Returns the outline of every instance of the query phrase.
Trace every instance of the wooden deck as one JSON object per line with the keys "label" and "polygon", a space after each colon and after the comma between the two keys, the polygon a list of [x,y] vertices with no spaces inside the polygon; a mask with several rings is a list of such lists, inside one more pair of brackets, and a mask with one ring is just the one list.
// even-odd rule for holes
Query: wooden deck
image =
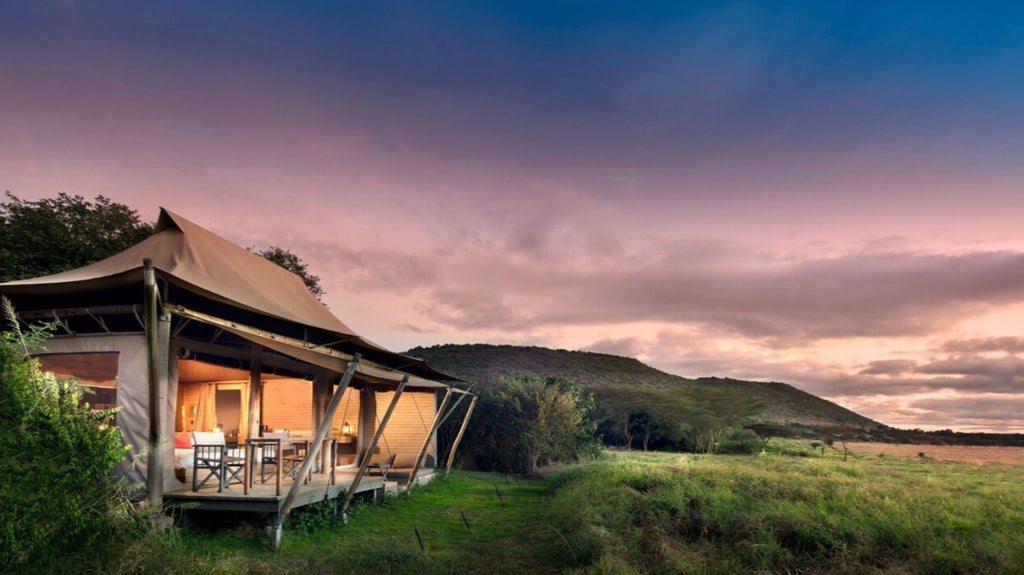
{"label": "wooden deck", "polygon": [[[186,510],[190,509],[278,513],[294,480],[287,478],[282,480],[282,494],[277,496],[273,478],[266,483],[255,482],[245,495],[242,483],[233,483],[218,493],[216,485],[209,485],[193,492],[190,483],[177,490],[164,492],[165,506]],[[330,485],[330,476],[326,473],[314,473],[310,481],[301,486],[293,506],[297,508],[325,500],[335,500],[346,495],[355,478],[356,469],[340,468],[335,471],[335,483]],[[364,476],[359,483],[356,494],[367,494],[375,498],[386,493],[402,490],[408,481],[410,469],[395,469],[388,473],[388,482],[378,475]],[[429,482],[434,473],[434,469],[421,469],[416,476],[416,484]]]}

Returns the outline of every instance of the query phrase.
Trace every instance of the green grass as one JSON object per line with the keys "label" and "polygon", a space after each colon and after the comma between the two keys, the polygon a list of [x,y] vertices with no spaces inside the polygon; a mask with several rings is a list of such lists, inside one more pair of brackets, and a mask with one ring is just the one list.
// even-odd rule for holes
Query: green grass
{"label": "green grass", "polygon": [[552,555],[548,541],[527,528],[544,509],[546,485],[540,481],[530,481],[489,474],[458,474],[403,496],[387,499],[384,505],[358,507],[350,515],[348,524],[327,532],[288,537],[282,552],[315,556],[326,546],[332,547],[330,552],[315,559],[298,572],[334,572],[340,564],[352,573],[413,573],[423,575],[437,573],[533,573],[556,572],[546,559]]}
{"label": "green grass", "polygon": [[828,451],[826,458],[776,455],[748,456],[700,456],[673,454],[621,454],[554,472],[547,480],[527,480],[483,473],[460,473],[379,503],[354,508],[347,524],[326,522],[325,515],[312,515],[304,522],[317,528],[287,530],[281,550],[268,550],[260,527],[246,526],[215,532],[170,530],[136,543],[118,561],[76,565],[74,571],[207,574],[280,573],[456,574],[465,573],[681,574],[772,573],[912,574],[1024,573],[1024,493],[1020,481],[1021,468],[948,463],[919,458],[852,456],[848,462]]}
{"label": "green grass", "polygon": [[415,488],[407,495],[390,496],[375,504],[360,504],[350,510],[347,524],[323,514],[305,522],[317,526],[309,530],[293,527],[286,531],[280,550],[269,550],[262,527],[246,524],[209,534],[199,530],[179,531],[165,536],[176,543],[163,554],[152,549],[138,572],[244,574],[256,573],[311,574],[327,573],[406,574],[424,575],[458,573],[556,573],[570,564],[559,557],[558,546],[565,547],[552,533],[536,532],[533,527],[547,505],[547,483],[542,481],[491,474],[465,472]]}
{"label": "green grass", "polygon": [[[1015,468],[989,467],[896,458],[858,458],[844,463],[841,458],[645,456],[627,455],[572,471],[560,480],[553,503],[564,523],[559,527],[582,548],[590,549],[592,563],[580,569],[580,573],[618,573],[632,569],[642,573],[1024,573],[1024,497]],[[594,502],[585,508],[577,505],[583,500]]]}

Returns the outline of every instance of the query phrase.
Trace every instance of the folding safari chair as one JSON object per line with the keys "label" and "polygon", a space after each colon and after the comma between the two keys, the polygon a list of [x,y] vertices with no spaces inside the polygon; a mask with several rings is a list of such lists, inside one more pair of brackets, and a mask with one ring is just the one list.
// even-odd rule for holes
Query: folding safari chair
{"label": "folding safari chair", "polygon": [[193,483],[192,490],[197,491],[208,483],[212,479],[216,479],[219,493],[233,481],[242,482],[241,474],[245,467],[245,457],[237,454],[227,448],[223,432],[193,432],[194,443],[193,466]]}
{"label": "folding safari chair", "polygon": [[371,462],[367,467],[367,475],[371,470],[375,470],[379,472],[385,481],[387,481],[387,475],[394,463],[397,455],[393,453],[385,460],[381,461]]}
{"label": "folding safari chair", "polygon": [[[288,475],[290,459],[294,452],[290,439],[290,432],[285,432],[263,432],[261,439],[268,441],[259,442],[262,448],[259,455],[260,471],[260,480],[265,483],[267,476],[266,467],[275,467],[274,474],[279,465],[282,470],[282,475]],[[255,469],[251,475],[255,476]],[[269,440],[280,440],[275,442]]]}

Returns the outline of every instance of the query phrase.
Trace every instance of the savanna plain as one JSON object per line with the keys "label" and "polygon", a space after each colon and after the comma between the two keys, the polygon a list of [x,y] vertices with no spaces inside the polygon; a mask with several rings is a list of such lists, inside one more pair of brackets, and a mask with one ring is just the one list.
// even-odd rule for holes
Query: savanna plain
{"label": "savanna plain", "polygon": [[354,508],[345,522],[334,519],[327,505],[296,516],[279,551],[269,550],[259,521],[164,531],[130,543],[116,561],[90,567],[95,572],[219,574],[274,573],[460,574],[467,573],[676,574],[790,573],[913,574],[1024,573],[1024,499],[1019,452],[1007,450],[1008,463],[975,463],[934,459],[935,446],[917,446],[906,456],[858,445],[844,457],[842,448],[815,449],[796,440],[772,440],[763,453],[752,456],[609,452],[597,460],[549,470],[543,478],[530,478],[460,471],[404,494]]}

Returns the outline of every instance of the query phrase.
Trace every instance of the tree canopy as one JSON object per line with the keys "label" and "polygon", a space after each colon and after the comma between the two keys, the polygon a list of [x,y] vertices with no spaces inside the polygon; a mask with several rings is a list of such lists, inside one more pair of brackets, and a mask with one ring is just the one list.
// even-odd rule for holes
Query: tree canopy
{"label": "tree canopy", "polygon": [[637,439],[644,451],[651,449],[672,449],[684,446],[694,451],[712,453],[725,432],[758,415],[763,408],[763,403],[758,399],[735,389],[680,385],[665,387],[639,385],[627,386],[602,384],[592,388],[602,420],[601,430],[606,440],[629,449],[634,448]]}
{"label": "tree canopy", "polygon": [[[149,237],[154,232],[154,224],[142,220],[136,210],[98,194],[91,202],[82,196],[60,193],[54,198],[45,198],[34,201],[24,200],[8,191],[4,202],[0,202],[0,282],[44,276],[81,267],[113,255]],[[261,251],[249,250],[287,270],[300,276],[310,292],[319,300],[324,294],[319,277],[309,272],[308,267],[299,256],[282,247],[272,246]]]}
{"label": "tree canopy", "polygon": [[153,224],[142,221],[135,210],[100,195],[90,202],[81,196],[61,193],[54,198],[45,198],[34,201],[20,199],[10,192],[6,192],[6,201],[0,203],[0,282],[42,276],[80,267],[108,257],[133,245],[149,236],[153,231]]}
{"label": "tree canopy", "polygon": [[473,414],[473,424],[468,431],[463,448],[467,458],[472,458],[477,468],[520,473],[535,473],[539,466],[554,462],[574,461],[597,451],[599,443],[595,436],[596,426],[591,417],[594,407],[592,399],[571,382],[565,379],[536,376],[519,376],[501,379],[480,389],[479,402]]}

